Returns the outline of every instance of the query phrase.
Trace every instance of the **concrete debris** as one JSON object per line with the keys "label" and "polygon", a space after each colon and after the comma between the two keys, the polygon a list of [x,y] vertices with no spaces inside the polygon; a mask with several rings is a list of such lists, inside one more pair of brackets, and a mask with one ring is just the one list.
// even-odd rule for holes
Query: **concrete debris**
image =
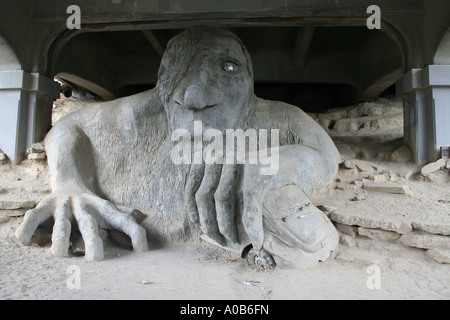
{"label": "concrete debris", "polygon": [[426,176],[437,171],[446,166],[446,161],[442,158],[437,161],[426,165],[421,169],[421,174],[424,176]]}
{"label": "concrete debris", "polygon": [[374,171],[373,165],[372,167],[369,163],[368,163],[364,161],[357,161],[359,162],[355,162],[356,167],[357,167],[360,172],[368,172],[370,173]]}
{"label": "concrete debris", "polygon": [[3,217],[8,217],[6,218],[13,217],[19,217],[24,216],[27,210],[28,209],[21,209],[5,210],[1,209],[3,210],[0,210],[0,218]]}
{"label": "concrete debris", "polygon": [[431,234],[424,232],[419,231],[415,231],[401,236],[400,241],[403,244],[407,246],[424,249],[445,248],[450,248],[450,236],[444,236]]}
{"label": "concrete debris", "polygon": [[331,206],[323,205],[317,205],[316,207],[327,215],[327,216],[336,210],[337,208]]}
{"label": "concrete debris", "polygon": [[361,227],[359,227],[358,230],[358,234],[364,236],[368,237],[374,240],[387,241],[393,241],[398,239],[402,236],[401,235],[395,232],[376,229],[369,229]]}
{"label": "concrete debris", "polygon": [[351,238],[355,238],[357,236],[358,232],[358,228],[354,226],[344,225],[346,224],[334,223],[335,227],[343,234],[350,236]]}
{"label": "concrete debris", "polygon": [[0,199],[0,210],[6,210],[27,209],[31,209],[35,207],[36,207],[37,203],[35,200],[26,200],[6,199]]}
{"label": "concrete debris", "polygon": [[412,177],[414,173],[411,169],[405,168],[397,168],[396,172],[395,173],[398,177],[403,178],[407,180],[411,178]]}
{"label": "concrete debris", "polygon": [[348,235],[341,233],[340,236],[339,243],[347,247],[352,248],[357,246],[355,239]]}
{"label": "concrete debris", "polygon": [[45,160],[46,158],[46,154],[45,147],[43,143],[35,143],[28,149],[27,150],[27,158],[30,160]]}
{"label": "concrete debris", "polygon": [[27,150],[27,154],[36,153],[44,153],[45,151],[45,147],[43,143],[35,143],[28,149]]}
{"label": "concrete debris", "polygon": [[355,167],[355,163],[353,161],[349,160],[345,160],[340,164],[341,168],[348,169],[354,169]]}
{"label": "concrete debris", "polygon": [[413,159],[412,154],[410,148],[406,146],[402,146],[391,153],[390,157],[390,161],[398,163],[408,163],[412,161]]}
{"label": "concrete debris", "polygon": [[425,222],[421,222],[413,221],[412,225],[415,231],[424,231],[433,234],[439,235],[450,236],[450,221],[433,222],[429,221]]}
{"label": "concrete debris", "polygon": [[406,185],[401,184],[394,182],[376,183],[378,182],[366,182],[363,187],[365,190],[373,192],[381,192],[395,194],[400,194],[409,196],[413,196],[413,193],[410,187]]}
{"label": "concrete debris", "polygon": [[372,175],[368,177],[368,180],[379,183],[380,182],[385,182],[389,181],[390,177],[390,174],[387,172],[383,172],[385,173],[380,173]]}
{"label": "concrete debris", "polygon": [[449,249],[437,248],[432,248],[434,249],[427,250],[426,254],[431,258],[437,262],[443,264],[450,264],[450,251]]}
{"label": "concrete debris", "polygon": [[31,160],[45,160],[46,158],[46,153],[31,153],[29,154],[28,155],[28,159]]}
{"label": "concrete debris", "polygon": [[402,234],[408,233],[412,231],[412,226],[409,224],[399,219],[383,217],[370,216],[366,216],[358,214],[350,214],[337,210],[330,214],[329,218],[334,222],[335,222],[351,226],[358,226],[371,229],[379,229],[387,231],[393,231]]}
{"label": "concrete debris", "polygon": [[358,194],[356,195],[352,198],[349,200],[354,201],[363,201],[367,199],[367,196]]}
{"label": "concrete debris", "polygon": [[0,164],[6,163],[8,160],[8,158],[6,154],[0,150]]}

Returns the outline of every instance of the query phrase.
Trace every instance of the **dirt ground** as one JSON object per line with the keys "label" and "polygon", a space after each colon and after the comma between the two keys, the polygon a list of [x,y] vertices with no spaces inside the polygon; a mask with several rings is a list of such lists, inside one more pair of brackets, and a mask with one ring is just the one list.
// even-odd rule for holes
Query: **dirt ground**
{"label": "dirt ground", "polygon": [[[280,267],[272,271],[260,271],[232,253],[203,242],[177,244],[143,253],[135,253],[109,240],[105,242],[105,260],[87,264],[82,256],[56,258],[51,255],[49,240],[51,225],[41,227],[33,240],[33,246],[23,246],[14,238],[14,232],[23,219],[26,208],[14,208],[15,204],[32,207],[50,191],[46,162],[26,160],[20,166],[0,165],[0,199],[3,205],[13,208],[0,210],[0,299],[87,299],[186,299],[191,300],[206,299],[265,300],[322,299],[450,299],[450,265],[438,263],[427,254],[427,250],[404,245],[400,239],[376,239],[361,235],[363,230],[353,237],[343,234],[339,248],[329,260],[307,269],[287,269]],[[405,226],[415,230],[412,226],[439,227],[450,231],[450,191],[448,169],[439,170],[425,177],[419,174],[421,168],[408,162],[381,161],[379,157],[361,160],[355,158],[372,153],[358,151],[355,155],[345,146],[340,146],[341,154],[359,167],[341,168],[336,179],[320,196],[312,200],[317,205],[325,205],[333,222],[349,219],[348,225],[357,228],[381,230],[400,237]],[[408,191],[404,194],[374,191],[364,186],[367,181],[398,184]],[[357,227],[352,221],[362,221]],[[364,164],[370,166],[366,171]],[[438,237],[448,239],[447,235]]]}

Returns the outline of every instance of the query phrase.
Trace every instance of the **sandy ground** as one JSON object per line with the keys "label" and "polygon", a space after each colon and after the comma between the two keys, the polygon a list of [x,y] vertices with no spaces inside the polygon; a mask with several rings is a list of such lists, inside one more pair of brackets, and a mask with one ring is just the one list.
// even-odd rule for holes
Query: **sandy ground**
{"label": "sandy ground", "polygon": [[[85,263],[83,257],[56,258],[51,255],[48,247],[23,247],[13,238],[13,231],[22,219],[12,219],[7,223],[0,224],[1,243],[0,248],[0,299],[188,299],[192,300],[199,299],[322,299],[450,299],[450,267],[430,261],[422,261],[419,267],[409,270],[396,270],[392,268],[382,268],[380,272],[380,288],[371,288],[371,278],[374,274],[367,265],[331,259],[307,270],[292,270],[256,271],[244,261],[240,260],[235,261],[232,256],[220,249],[200,245],[182,244],[154,251],[138,254],[111,246],[107,247],[105,260],[95,263]],[[79,288],[73,288],[74,271],[79,270],[80,284]]]}
{"label": "sandy ground", "polygon": [[[298,270],[279,268],[273,271],[261,271],[233,254],[204,242],[176,244],[144,253],[135,253],[108,240],[105,244],[105,260],[93,263],[86,263],[81,255],[55,259],[50,252],[50,240],[51,225],[41,226],[33,241],[33,246],[23,246],[14,238],[14,232],[23,219],[22,215],[25,210],[0,210],[0,299],[180,299],[224,299],[249,300],[334,299],[450,299],[450,265],[437,263],[426,254],[426,250],[408,247],[397,241],[379,241],[360,236],[356,237],[351,244],[342,244],[332,258],[311,268]],[[350,215],[363,215],[369,220],[380,216],[395,219],[410,226],[412,222],[434,221],[445,227],[450,226],[450,194],[448,171],[441,170],[425,179],[416,174],[420,168],[413,165],[373,160],[371,172],[354,169],[340,169],[337,179],[320,196],[313,200],[316,205],[325,205]],[[44,161],[27,161],[18,166],[0,165],[0,198],[17,200],[30,199],[32,205],[50,192],[47,167]],[[406,195],[367,191],[355,182],[365,178],[380,179],[381,175],[386,176],[382,181],[393,181],[410,188],[412,194]]]}
{"label": "sandy ground", "polygon": [[[0,226],[0,299],[233,299],[440,299],[450,299],[450,266],[437,263],[425,255],[425,250],[405,247],[396,241],[377,241],[362,237],[356,239],[357,245],[353,247],[342,245],[333,258],[305,270],[286,270],[280,267],[274,271],[260,271],[231,253],[204,243],[186,243],[138,254],[120,247],[109,240],[106,244],[105,260],[94,263],[86,263],[83,257],[56,258],[51,255],[49,241],[51,225],[44,226],[36,236],[34,247],[25,247],[18,243],[13,234],[23,218],[12,216],[20,214],[21,210],[3,211]],[[315,202],[357,213],[366,212],[373,214],[391,212],[391,216],[415,218],[434,216],[450,216],[450,205],[438,200],[450,198],[448,184],[441,173],[438,181],[404,180],[413,190],[414,197],[381,193],[367,193],[365,201],[350,201],[355,195],[365,193],[363,189],[344,188],[336,189],[336,185],[330,186]],[[45,164],[27,161],[19,167],[0,166],[3,184],[8,179],[18,192],[44,196],[48,189],[48,175]],[[379,288],[371,286],[375,275],[373,265],[379,267]],[[351,175],[356,179],[359,175],[340,170],[340,184]],[[79,275],[79,286],[73,287],[75,275]],[[392,169],[406,167],[392,164]]]}

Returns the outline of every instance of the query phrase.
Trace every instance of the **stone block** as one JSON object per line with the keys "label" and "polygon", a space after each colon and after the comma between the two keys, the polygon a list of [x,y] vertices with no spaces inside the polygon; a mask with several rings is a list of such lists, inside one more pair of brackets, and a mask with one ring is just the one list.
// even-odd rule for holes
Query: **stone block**
{"label": "stone block", "polygon": [[393,241],[398,239],[402,236],[401,235],[395,232],[376,229],[371,229],[360,227],[358,229],[358,234],[364,236],[368,237],[374,240],[389,241]]}
{"label": "stone block", "polygon": [[450,248],[450,236],[444,236],[432,234],[427,233],[419,231],[415,231],[401,236],[400,241],[403,244],[407,246],[424,249],[445,248]]}

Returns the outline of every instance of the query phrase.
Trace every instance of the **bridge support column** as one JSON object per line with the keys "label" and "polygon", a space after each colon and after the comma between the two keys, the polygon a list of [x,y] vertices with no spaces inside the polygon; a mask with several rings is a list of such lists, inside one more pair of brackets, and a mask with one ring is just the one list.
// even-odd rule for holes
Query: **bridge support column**
{"label": "bridge support column", "polygon": [[22,70],[16,70],[12,71],[0,71],[0,149],[7,154],[13,164],[19,164],[24,157],[26,149],[33,143],[41,140],[51,127],[51,116],[53,101],[59,97],[60,87],[58,83],[40,74],[34,73],[28,73]]}
{"label": "bridge support column", "polygon": [[450,146],[450,65],[430,65],[422,69],[413,69],[404,75],[402,79],[397,82],[397,92],[403,96],[404,108],[405,132],[405,141],[411,148],[415,162],[419,164],[436,161],[440,156],[440,148],[444,146]]}

